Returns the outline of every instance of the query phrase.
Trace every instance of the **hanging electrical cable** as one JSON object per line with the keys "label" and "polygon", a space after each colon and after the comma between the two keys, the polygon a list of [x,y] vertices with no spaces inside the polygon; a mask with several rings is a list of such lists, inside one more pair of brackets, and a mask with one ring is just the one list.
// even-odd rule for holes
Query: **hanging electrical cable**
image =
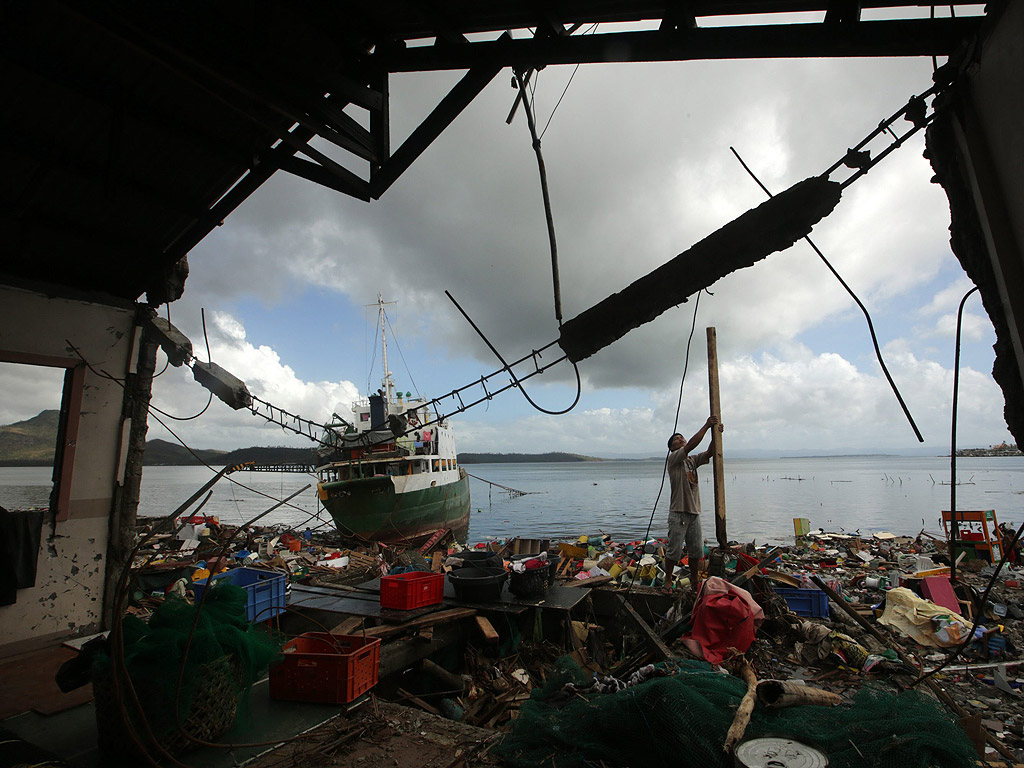
{"label": "hanging electrical cable", "polygon": [[[859,307],[864,315],[877,359],[882,370],[903,411],[919,442],[925,442],[908,408],[884,361],[871,318],[870,314],[865,306],[856,294],[807,234],[803,238],[819,257]],[[764,185],[747,165],[737,151],[730,145],[730,149],[744,169],[765,193],[770,199],[775,197],[771,191]]]}
{"label": "hanging electrical cable", "polygon": [[[541,174],[552,259],[553,294],[560,338],[508,364],[464,312],[459,308],[503,364],[502,368],[427,403],[437,416],[420,427],[439,422],[513,388],[521,388],[524,381],[567,359],[574,365],[636,328],[712,285],[715,281],[774,252],[788,248],[835,208],[843,190],[934,119],[925,100],[939,91],[938,84],[911,99],[822,174],[797,183],[735,219],[657,269],[567,321],[562,322],[557,256],[557,249],[542,154],[522,71],[514,73],[527,116]],[[164,338],[161,342],[191,364],[195,378],[234,409],[248,408],[253,414],[330,448],[319,436],[325,425],[298,416],[249,394],[243,382],[213,363],[199,363],[177,340]],[[869,315],[867,319],[879,361],[918,439],[924,441],[884,364]],[[864,148],[870,140],[883,133],[892,138],[890,145],[873,158]],[[542,408],[523,392],[530,404],[545,414],[562,414],[575,407],[581,397],[581,375],[576,368],[577,394],[571,407],[556,412]],[[541,366],[541,354],[557,343],[565,354]],[[492,391],[487,385],[493,376],[510,374],[511,382]],[[843,165],[854,170],[843,182],[830,181],[829,176]],[[914,127],[901,135],[891,127],[901,117],[910,121]],[[528,360],[533,360],[534,370],[518,376],[512,369]],[[478,386],[484,395],[467,404],[462,394]],[[454,407],[444,408],[443,403],[450,400]],[[386,427],[372,424],[371,431]]]}
{"label": "hanging electrical cable", "polygon": [[956,554],[953,550],[953,543],[959,538],[956,511],[956,460],[958,401],[962,322],[963,311],[967,299],[980,288],[976,286],[966,292],[960,301],[957,317],[954,360],[951,422],[950,473],[950,511],[951,519],[950,580],[955,583],[956,579]]}
{"label": "hanging electrical cable", "polygon": [[577,391],[574,400],[567,408],[560,410],[548,410],[539,405],[530,397],[522,383],[523,379],[516,376],[512,369],[514,365],[510,366],[455,299],[447,289],[445,293],[499,360],[504,366],[502,370],[508,373],[512,378],[512,385],[520,390],[526,400],[537,410],[548,415],[562,415],[572,410],[580,400],[582,387],[580,374],[577,364],[573,363],[576,380]]}
{"label": "hanging electrical cable", "polygon": [[[551,112],[543,128],[540,133],[540,138],[543,138],[552,120],[574,79],[581,65],[577,62],[563,90]],[[581,34],[581,36],[595,33],[600,23],[593,23],[590,27]],[[579,28],[580,24],[576,24],[566,34],[571,34]]]}
{"label": "hanging electrical cable", "polygon": [[[955,544],[959,538],[956,511],[956,440],[958,405],[959,375],[963,310],[967,299],[980,288],[976,286],[966,292],[959,303],[955,339],[952,400],[951,411],[951,445],[950,449],[951,465],[950,495],[951,493],[950,510],[951,521],[949,558],[950,562],[950,581],[956,583],[956,565],[957,557]],[[987,602],[987,598],[997,579],[999,573],[1024,532],[1024,523],[1018,529],[1006,550],[1001,552],[1001,557],[980,599],[980,603],[976,608],[976,617],[970,630],[959,645],[949,652],[941,664],[914,680],[909,686],[912,687],[934,675],[950,664],[973,641],[975,632],[983,616],[983,609]]]}
{"label": "hanging electrical cable", "polygon": [[[216,473],[221,471],[212,466],[195,452],[188,444],[163,421],[152,412],[162,413],[149,404],[147,409],[156,421],[196,459],[198,463]],[[121,380],[114,377],[105,371],[98,370],[90,363],[76,346],[66,339],[65,342],[68,346],[82,361],[85,366],[96,375],[114,382],[124,389],[126,384]],[[274,501],[282,501],[271,495],[228,477],[229,482],[237,485],[246,490]],[[292,508],[305,514],[309,514],[308,510],[289,504]]]}
{"label": "hanging electrical cable", "polygon": [[[677,404],[673,425],[673,434],[677,431],[684,386],[688,369],[689,354],[697,320],[700,298],[703,291],[698,293],[694,306],[693,316],[684,357],[684,366],[680,382]],[[653,523],[653,519],[664,488],[668,464],[668,454],[666,454],[660,484],[643,539],[644,544],[648,541]],[[626,594],[627,600],[639,572],[639,567],[635,567]]]}
{"label": "hanging electrical cable", "polygon": [[[550,248],[554,299],[555,317],[560,327],[562,323],[562,315],[557,254],[557,247],[546,170],[541,149],[541,143],[538,136],[531,106],[528,99],[524,95],[523,104],[538,166]],[[513,70],[520,92],[524,92],[525,86],[520,70]]]}
{"label": "hanging electrical cable", "polygon": [[[163,368],[157,373],[152,376],[154,379],[164,374],[170,366],[170,358],[165,355],[165,363]],[[167,322],[169,326],[171,324],[170,313],[170,302],[166,306]]]}

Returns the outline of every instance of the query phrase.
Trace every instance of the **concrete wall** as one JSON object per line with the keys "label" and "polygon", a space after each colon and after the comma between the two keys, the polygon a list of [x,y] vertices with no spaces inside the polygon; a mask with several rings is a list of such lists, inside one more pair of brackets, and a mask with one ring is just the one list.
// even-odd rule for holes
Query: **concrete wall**
{"label": "concrete wall", "polygon": [[971,92],[983,136],[994,162],[990,181],[1002,195],[1007,216],[1007,236],[1019,262],[1024,256],[1024,150],[1024,34],[1024,2],[1009,2],[984,45],[978,66],[971,76]]}
{"label": "concrete wall", "polygon": [[113,307],[98,303],[49,297],[26,290],[0,286],[0,361],[26,362],[26,355],[63,360],[70,366],[80,364],[80,358],[68,347],[69,340],[96,371],[86,368],[66,521],[57,521],[55,538],[49,520],[44,520],[35,587],[18,591],[16,604],[0,607],[0,658],[71,637],[100,630],[109,522],[121,465],[123,388],[96,373],[101,370],[123,379],[132,359],[135,335],[135,312],[132,306]]}
{"label": "concrete wall", "polygon": [[928,155],[951,204],[951,247],[967,273],[980,290],[981,299],[996,331],[993,377],[1004,393],[1004,415],[1009,429],[1018,444],[1024,444],[1024,182],[1024,140],[1024,101],[1019,98],[1024,89],[1024,1],[1014,0],[1003,5],[994,2],[982,39],[953,59],[957,76],[948,91],[936,98],[936,118],[928,130]]}
{"label": "concrete wall", "polygon": [[971,167],[971,179],[976,204],[1017,362],[1018,375],[1024,380],[1024,180],[1024,99],[1020,98],[1024,91],[1024,1],[1008,3],[983,43],[980,60],[968,71],[970,109],[964,110],[964,153]]}

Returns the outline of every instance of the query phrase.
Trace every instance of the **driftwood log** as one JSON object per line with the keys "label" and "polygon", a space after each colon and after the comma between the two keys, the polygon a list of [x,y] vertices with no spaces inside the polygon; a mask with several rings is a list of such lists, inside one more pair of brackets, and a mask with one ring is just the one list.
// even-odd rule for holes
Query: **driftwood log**
{"label": "driftwood log", "polygon": [[743,657],[739,675],[747,684],[747,689],[741,701],[731,725],[727,733],[723,748],[725,752],[731,753],[736,744],[742,739],[750,720],[756,700],[756,693],[758,682],[753,669],[749,662]]}
{"label": "driftwood log", "polygon": [[809,233],[815,224],[832,212],[841,197],[841,185],[822,177],[812,177],[798,183],[743,214],[652,272],[563,324],[558,343],[571,361],[577,362],[591,355],[696,293],[736,270],[750,266],[775,252],[784,250]]}
{"label": "driftwood log", "polygon": [[765,680],[757,684],[756,691],[757,700],[762,704],[768,707],[780,708],[803,705],[835,706],[842,703],[842,697],[835,693],[799,683],[795,681],[771,680]]}

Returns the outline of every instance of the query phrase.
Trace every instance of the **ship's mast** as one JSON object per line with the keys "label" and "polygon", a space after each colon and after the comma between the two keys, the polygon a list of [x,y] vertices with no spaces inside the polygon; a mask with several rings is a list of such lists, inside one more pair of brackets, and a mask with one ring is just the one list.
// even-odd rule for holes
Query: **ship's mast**
{"label": "ship's mast", "polygon": [[378,301],[379,321],[381,329],[382,347],[382,359],[384,374],[382,383],[385,395],[385,402],[389,404],[394,403],[394,386],[391,373],[388,368],[386,334],[386,324],[384,310],[385,303],[382,298],[382,294],[378,293]]}

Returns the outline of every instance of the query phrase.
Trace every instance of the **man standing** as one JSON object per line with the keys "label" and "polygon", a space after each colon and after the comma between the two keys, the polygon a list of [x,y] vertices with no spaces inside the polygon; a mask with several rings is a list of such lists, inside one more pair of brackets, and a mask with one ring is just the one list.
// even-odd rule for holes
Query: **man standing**
{"label": "man standing", "polygon": [[697,474],[698,467],[709,462],[712,453],[711,448],[697,455],[690,455],[691,451],[699,446],[708,430],[717,425],[720,432],[725,429],[712,414],[706,422],[688,441],[679,433],[673,434],[668,440],[669,455],[667,459],[667,469],[670,481],[670,501],[668,521],[669,540],[665,568],[665,586],[670,588],[676,563],[681,560],[684,541],[688,553],[691,586],[696,589],[698,582],[698,564],[703,555],[703,538],[700,521],[701,507]]}

